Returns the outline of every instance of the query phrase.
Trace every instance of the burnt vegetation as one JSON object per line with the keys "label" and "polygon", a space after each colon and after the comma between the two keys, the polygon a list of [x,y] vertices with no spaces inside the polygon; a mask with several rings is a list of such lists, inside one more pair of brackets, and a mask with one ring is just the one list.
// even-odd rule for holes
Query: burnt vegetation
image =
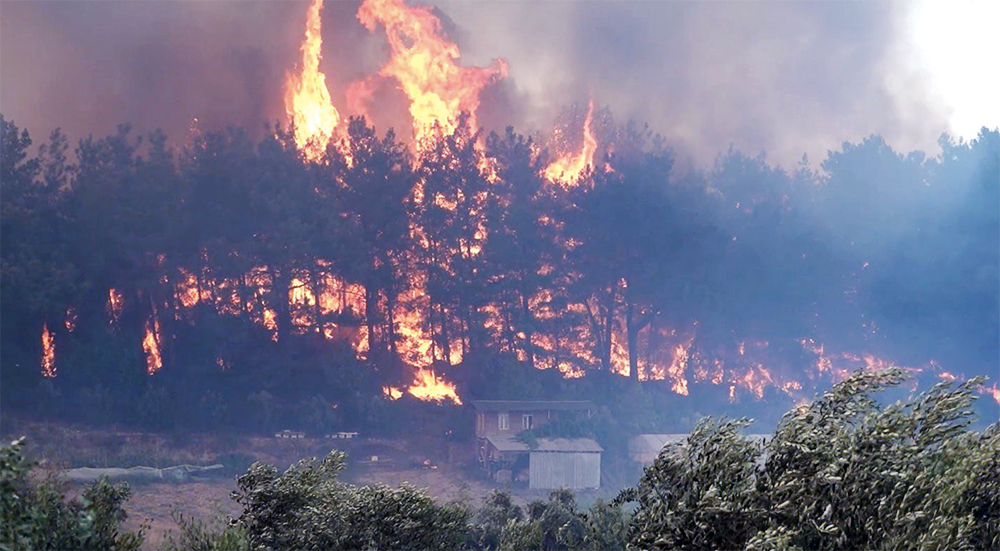
{"label": "burnt vegetation", "polygon": [[[133,136],[125,125],[111,136],[83,139],[73,150],[58,131],[37,150],[27,132],[5,118],[2,123],[2,392],[5,414],[129,425],[147,429],[270,431],[291,426],[318,434],[348,429],[383,435],[403,432],[421,420],[385,397],[389,387],[413,385],[415,368],[431,368],[465,398],[592,399],[627,430],[689,430],[699,413],[724,408],[741,415],[763,399],[784,407],[828,378],[810,345],[835,341],[839,350],[873,350],[906,365],[935,364],[975,375],[996,366],[1000,277],[1000,133],[985,129],[971,143],[942,139],[939,157],[897,153],[876,135],[831,152],[815,171],[806,163],[790,172],[730,149],[708,170],[680,170],[663,141],[638,126],[616,124],[606,109],[597,113],[600,148],[593,166],[569,186],[544,179],[551,156],[531,138],[513,132],[478,136],[466,126],[414,149],[390,131],[381,135],[359,118],[349,121],[345,140],[330,144],[320,162],[307,162],[289,134],[277,128],[257,142],[239,129],[192,134],[183,146],[169,147],[165,135]],[[468,434],[467,422],[441,415],[442,433]]]}

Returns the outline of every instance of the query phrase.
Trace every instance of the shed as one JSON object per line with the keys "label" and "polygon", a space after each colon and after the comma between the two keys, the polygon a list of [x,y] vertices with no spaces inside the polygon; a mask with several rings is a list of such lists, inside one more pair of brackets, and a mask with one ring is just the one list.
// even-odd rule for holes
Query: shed
{"label": "shed", "polygon": [[488,444],[490,463],[504,468],[497,469],[506,476],[520,464],[523,470],[523,459],[526,455],[528,460],[527,470],[528,486],[532,489],[554,489],[558,488],[581,489],[599,488],[600,482],[602,447],[594,440],[587,438],[539,438],[534,449],[524,442],[508,436],[490,436],[486,438]]}

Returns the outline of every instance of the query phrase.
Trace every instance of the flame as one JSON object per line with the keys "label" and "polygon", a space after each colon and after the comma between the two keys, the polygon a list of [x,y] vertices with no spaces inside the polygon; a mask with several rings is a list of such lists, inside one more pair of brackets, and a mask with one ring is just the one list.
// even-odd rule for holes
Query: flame
{"label": "flame", "polygon": [[390,400],[394,401],[400,399],[404,393],[396,387],[386,386],[382,388],[384,396]]}
{"label": "flame", "polygon": [[154,309],[145,325],[145,335],[142,344],[144,350],[146,354],[147,371],[148,375],[152,375],[162,369],[162,360],[160,346],[160,326]]}
{"label": "flame", "polygon": [[47,324],[43,324],[43,329],[41,337],[42,347],[43,352],[41,362],[42,376],[46,378],[52,378],[56,377],[55,351],[54,336],[48,329]]}
{"label": "flame", "polygon": [[124,298],[120,291],[114,288],[110,288],[107,308],[110,318],[110,323],[113,325],[117,324],[120,319],[124,305]]}
{"label": "flame", "polygon": [[437,376],[433,370],[421,368],[417,372],[416,377],[414,381],[407,391],[411,395],[421,400],[442,402],[446,399],[451,399],[456,405],[462,405],[462,402],[457,393],[456,388],[454,383],[450,383]]}
{"label": "flame", "polygon": [[180,271],[183,277],[182,281],[176,285],[176,295],[181,304],[185,308],[191,308],[198,304],[201,298],[198,288],[198,277],[182,268],[178,271]]}
{"label": "flame", "polygon": [[694,339],[675,346],[674,354],[674,358],[671,364],[667,369],[667,372],[673,381],[671,390],[677,394],[685,396],[689,395],[688,382],[685,375],[690,357],[690,349]]}
{"label": "flame", "polygon": [[592,129],[594,104],[592,99],[588,107],[583,129],[583,144],[580,152],[576,154],[568,153],[553,162],[545,169],[544,174],[549,181],[562,183],[568,185],[577,181],[584,170],[593,163],[593,159],[597,149],[597,142]]}
{"label": "flame", "polygon": [[264,308],[262,316],[262,324],[267,330],[271,332],[271,340],[277,343],[278,339],[277,312],[271,308]]}
{"label": "flame", "polygon": [[991,396],[1000,406],[1000,386],[999,388],[996,382],[994,385],[990,387],[983,385],[979,387],[980,393]]}
{"label": "flame", "polygon": [[290,121],[294,127],[294,139],[298,148],[309,161],[316,161],[321,158],[341,118],[339,112],[333,104],[326,82],[326,76],[319,68],[322,46],[321,30],[322,26],[321,15],[324,0],[314,0],[307,13],[305,37],[301,46],[302,59],[301,71],[298,75],[290,73],[286,76],[285,91],[285,109]]}
{"label": "flame", "polygon": [[67,331],[71,333],[75,331],[77,324],[78,319],[78,315],[74,307],[70,305],[67,309],[64,323]]}
{"label": "flame", "polygon": [[[384,27],[392,55],[379,72],[380,77],[395,78],[410,101],[409,111],[413,120],[414,135],[419,145],[434,135],[436,125],[446,136],[454,133],[461,113],[468,113],[471,128],[476,128],[476,115],[480,102],[480,92],[489,85],[507,76],[507,63],[503,60],[495,60],[491,68],[463,67],[456,64],[461,52],[456,44],[442,37],[440,20],[433,13],[431,8],[423,6],[408,7],[402,0],[365,0],[357,14],[358,19],[368,30],[374,32],[379,23]],[[356,87],[361,95],[370,93],[371,85]],[[356,105],[368,98],[361,98],[350,102]]]}

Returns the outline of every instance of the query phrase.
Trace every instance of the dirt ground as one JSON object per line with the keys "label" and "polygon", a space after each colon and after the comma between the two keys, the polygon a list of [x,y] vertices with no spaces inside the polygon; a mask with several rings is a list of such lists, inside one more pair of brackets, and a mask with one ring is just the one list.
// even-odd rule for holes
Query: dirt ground
{"label": "dirt ground", "polygon": [[[12,427],[4,427],[2,438],[7,441],[23,434],[28,438],[27,454],[41,463],[41,470],[52,472],[75,467],[115,467],[225,464],[224,475],[180,483],[163,482],[132,484],[132,498],[124,505],[129,516],[124,528],[134,530],[147,525],[145,549],[156,550],[171,531],[178,531],[175,515],[208,523],[223,522],[239,513],[239,506],[229,497],[236,488],[235,477],[253,461],[269,462],[282,469],[303,458],[323,456],[334,448],[348,453],[348,466],[342,477],[345,482],[360,484],[410,485],[424,490],[437,500],[445,502],[461,501],[477,507],[495,486],[478,474],[471,445],[416,439],[411,441],[392,439],[329,440],[316,438],[278,439],[274,437],[188,434],[169,435],[110,430],[58,424],[21,422]],[[515,493],[515,500],[525,503],[531,499],[543,498],[545,494],[525,491]],[[70,496],[79,492],[79,488],[69,490]]]}

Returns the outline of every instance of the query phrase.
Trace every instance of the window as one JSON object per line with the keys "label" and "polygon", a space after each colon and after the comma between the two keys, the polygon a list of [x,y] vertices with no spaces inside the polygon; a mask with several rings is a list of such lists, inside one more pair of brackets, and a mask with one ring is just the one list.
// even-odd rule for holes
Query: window
{"label": "window", "polygon": [[509,417],[508,413],[500,413],[498,416],[498,422],[499,430],[509,430]]}
{"label": "window", "polygon": [[529,414],[523,414],[522,417],[522,430],[529,430],[533,428],[533,415]]}

